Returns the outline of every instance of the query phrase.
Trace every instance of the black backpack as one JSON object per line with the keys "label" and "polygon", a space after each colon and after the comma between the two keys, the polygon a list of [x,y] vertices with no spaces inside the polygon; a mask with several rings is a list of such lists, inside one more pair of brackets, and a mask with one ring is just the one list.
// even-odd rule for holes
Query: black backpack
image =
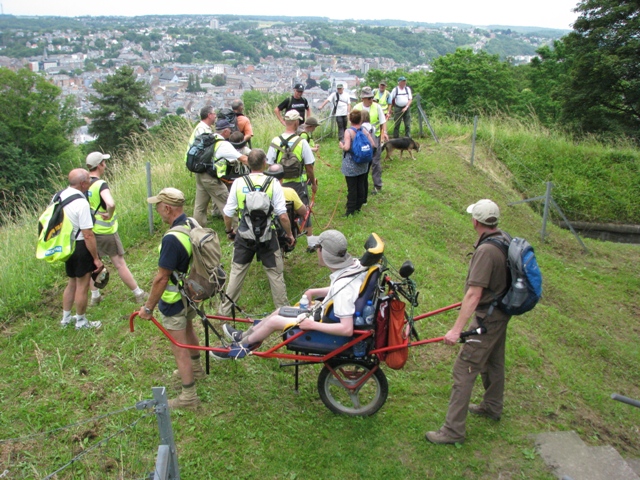
{"label": "black backpack", "polygon": [[280,146],[272,142],[271,146],[281,153],[279,161],[282,165],[284,170],[284,179],[297,179],[302,175],[303,169],[303,162],[295,155],[294,151],[298,144],[302,141],[302,137],[298,136],[291,146],[289,146],[289,141],[297,134],[293,133],[290,137],[286,139],[282,136],[279,136],[280,142]]}
{"label": "black backpack", "polygon": [[218,111],[217,116],[218,119],[224,119],[228,121],[231,125],[231,132],[239,131],[237,124],[237,117],[241,115],[230,108],[223,108]]}
{"label": "black backpack", "polygon": [[267,176],[264,182],[261,186],[255,186],[248,175],[242,177],[246,184],[249,190],[245,197],[244,207],[242,212],[237,234],[244,239],[251,242],[260,243],[264,243],[271,240],[272,230],[272,219],[273,205],[267,191],[274,177]]}
{"label": "black backpack", "polygon": [[203,134],[196,136],[192,145],[187,152],[186,165],[187,169],[194,173],[205,173],[207,169],[213,167],[213,158],[215,147],[215,145],[220,139],[212,133],[203,133]]}

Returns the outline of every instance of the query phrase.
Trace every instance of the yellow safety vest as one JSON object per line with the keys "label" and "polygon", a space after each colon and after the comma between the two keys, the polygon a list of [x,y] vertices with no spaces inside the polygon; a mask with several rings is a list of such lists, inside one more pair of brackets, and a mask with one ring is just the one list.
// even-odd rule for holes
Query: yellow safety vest
{"label": "yellow safety vest", "polygon": [[[369,107],[369,111],[370,121],[371,125],[375,127],[376,131],[375,132],[375,136],[380,137],[381,133],[381,129],[379,128],[380,124],[380,120],[378,115],[379,111],[376,103],[371,103],[373,104]],[[361,102],[354,106],[353,110],[364,110],[364,106],[362,102]]]}
{"label": "yellow safety vest", "polygon": [[[284,183],[305,182],[307,181],[306,167],[304,163],[302,151],[302,143],[300,142],[293,150],[294,155],[302,162],[303,168],[301,176],[297,178],[288,178],[283,180]],[[280,145],[281,143],[280,136],[273,138],[272,143],[276,145]],[[278,163],[282,156],[282,152],[276,149],[277,153],[275,163]],[[298,135],[293,135],[288,141],[289,145],[290,144],[294,143],[298,137]],[[287,138],[285,134],[281,136],[286,139]]]}
{"label": "yellow safety vest", "polygon": [[[172,283],[171,278],[165,288],[161,297],[164,302],[171,304],[178,302],[182,299],[178,286],[178,285]],[[174,235],[181,243],[191,259],[192,254],[192,245],[189,236],[181,232],[169,231],[164,235]],[[184,228],[190,229],[189,225],[185,223]],[[162,244],[160,244],[158,248],[159,253],[161,250]]]}
{"label": "yellow safety vest", "polygon": [[[242,212],[244,209],[247,193],[250,191],[248,186],[242,178],[239,178],[236,183],[236,194],[238,205],[237,212],[240,219],[242,216]],[[255,187],[261,187],[267,179],[267,176],[263,174],[257,175],[250,175],[251,181]],[[265,193],[268,195],[270,199],[273,199],[273,185],[277,180],[274,179],[269,185]]]}
{"label": "yellow safety vest", "polygon": [[378,101],[377,102],[382,108],[385,114],[388,112],[390,105],[389,101],[390,95],[389,91],[386,90],[382,93],[378,88],[373,90],[374,95],[373,99]]}
{"label": "yellow safety vest", "polygon": [[[107,212],[101,205],[102,201],[100,194],[100,189],[106,182],[101,179],[96,179],[91,185],[87,194],[91,209],[94,213]],[[110,220],[106,221],[99,215],[95,215],[95,220],[93,230],[94,234],[113,234],[117,232],[118,228],[118,224],[116,211],[115,210]]]}

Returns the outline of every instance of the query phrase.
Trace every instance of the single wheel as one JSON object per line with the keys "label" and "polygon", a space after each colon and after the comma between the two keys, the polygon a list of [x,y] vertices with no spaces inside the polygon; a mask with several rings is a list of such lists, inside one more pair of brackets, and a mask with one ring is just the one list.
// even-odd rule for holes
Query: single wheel
{"label": "single wheel", "polygon": [[[388,395],[388,384],[385,374],[379,366],[362,361],[345,359],[332,362],[330,366],[333,371],[325,364],[318,377],[318,389],[321,400],[333,413],[352,416],[369,416],[375,414],[384,404]],[[370,372],[375,369],[371,375]]]}

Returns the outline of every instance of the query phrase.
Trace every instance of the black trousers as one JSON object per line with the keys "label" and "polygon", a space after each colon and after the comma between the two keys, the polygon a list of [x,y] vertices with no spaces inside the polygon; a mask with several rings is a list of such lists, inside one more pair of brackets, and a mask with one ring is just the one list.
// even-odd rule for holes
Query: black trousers
{"label": "black trousers", "polygon": [[344,133],[347,127],[347,116],[337,116],[335,117],[338,129],[338,133],[339,141],[343,141],[344,139]]}
{"label": "black trousers", "polygon": [[362,206],[366,201],[367,173],[364,173],[360,175],[351,177],[345,177],[347,185],[347,194],[346,215],[350,215],[360,210]]}

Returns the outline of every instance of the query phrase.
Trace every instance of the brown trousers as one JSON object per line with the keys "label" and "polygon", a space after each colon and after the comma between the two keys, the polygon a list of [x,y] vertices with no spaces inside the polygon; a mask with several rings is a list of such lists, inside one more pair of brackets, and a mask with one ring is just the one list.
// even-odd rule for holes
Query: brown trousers
{"label": "brown trousers", "polygon": [[[472,391],[476,378],[480,373],[485,391],[481,405],[492,415],[497,416],[502,415],[505,378],[505,350],[506,336],[509,317],[497,311],[492,314],[493,318],[485,320],[484,324],[487,329],[487,333],[479,336],[472,336],[462,347],[453,368],[453,386],[445,422],[441,430],[454,439],[461,440],[465,439],[465,424]],[[472,328],[477,328],[477,321],[473,321]]]}

